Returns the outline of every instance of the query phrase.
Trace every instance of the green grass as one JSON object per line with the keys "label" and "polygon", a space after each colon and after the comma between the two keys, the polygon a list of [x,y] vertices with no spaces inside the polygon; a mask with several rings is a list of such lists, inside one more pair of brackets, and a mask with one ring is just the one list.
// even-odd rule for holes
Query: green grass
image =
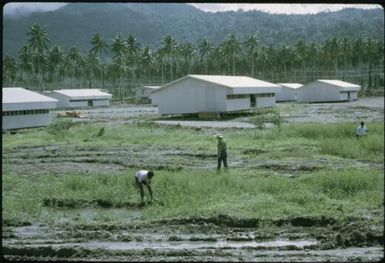
{"label": "green grass", "polygon": [[[168,218],[199,216],[211,216],[221,213],[236,217],[275,218],[309,215],[344,216],[347,211],[353,211],[351,215],[360,215],[358,211],[366,211],[381,207],[383,203],[384,179],[382,172],[367,170],[348,169],[341,171],[321,171],[294,178],[290,178],[279,176],[266,176],[259,170],[250,171],[234,170],[220,174],[207,171],[157,172],[153,182],[154,198],[159,201],[142,210],[142,219],[149,220],[158,220]],[[102,199],[115,204],[122,202],[139,202],[140,198],[134,183],[134,170],[129,170],[126,175],[77,175],[37,177],[32,180],[27,176],[16,176],[5,174],[3,178],[3,206],[5,219],[17,219],[28,218],[32,220],[45,220],[46,213],[42,203],[43,198],[51,198],[81,200],[89,200]],[[340,208],[336,210],[336,203]]]}
{"label": "green grass", "polygon": [[[364,216],[369,210],[382,209],[384,200],[384,172],[378,169],[346,167],[342,170],[329,168],[291,178],[271,174],[268,170],[258,169],[232,169],[227,173],[218,174],[209,170],[183,170],[179,172],[157,171],[153,183],[154,197],[159,201],[141,210],[141,219],[148,220],[195,216],[212,216],[220,213],[238,217],[275,218],[303,215],[325,215],[345,217],[349,215]],[[292,159],[337,158],[367,161],[381,163],[384,158],[384,123],[368,123],[369,137],[358,140],[354,137],[355,123],[343,123],[341,124],[297,124],[283,125],[280,133],[277,129],[264,130],[256,135],[253,129],[231,129],[220,131],[224,134],[231,155],[244,157],[243,149],[262,149],[263,153],[247,158],[282,160],[287,158]],[[115,204],[123,202],[139,202],[140,198],[133,182],[134,169],[129,169],[123,174],[72,174],[37,176],[14,174],[7,167],[7,160],[3,158],[3,219],[46,221],[57,219],[60,215],[43,205],[43,199],[58,198],[70,200],[93,200],[100,199]],[[67,144],[75,147],[123,147],[133,145],[139,145],[143,147],[154,146],[161,148],[216,152],[216,139],[212,136],[216,131],[188,129],[173,127],[161,127],[151,124],[139,124],[112,126],[97,124],[77,124],[73,126],[55,124],[49,128],[36,129],[14,135],[8,134],[3,135],[3,151],[7,152],[17,147],[26,147]],[[109,217],[108,220],[124,220],[123,217]]]}

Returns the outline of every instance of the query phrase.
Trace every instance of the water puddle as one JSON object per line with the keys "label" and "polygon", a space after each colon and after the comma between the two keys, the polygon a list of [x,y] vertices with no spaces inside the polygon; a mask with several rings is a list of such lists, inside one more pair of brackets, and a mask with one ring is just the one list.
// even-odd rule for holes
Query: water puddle
{"label": "water puddle", "polygon": [[219,249],[224,248],[228,249],[251,248],[273,248],[289,246],[293,246],[299,249],[303,248],[304,246],[315,245],[319,243],[315,240],[275,240],[263,242],[249,241],[232,241],[220,240],[215,242],[205,241],[165,241],[143,242],[131,241],[133,242],[111,242],[97,241],[73,243],[51,244],[28,244],[27,247],[44,247],[48,246],[53,248],[58,247],[79,247],[87,249],[125,250],[131,249],[132,250],[152,249],[161,250],[175,250],[187,249],[191,250],[200,249]]}

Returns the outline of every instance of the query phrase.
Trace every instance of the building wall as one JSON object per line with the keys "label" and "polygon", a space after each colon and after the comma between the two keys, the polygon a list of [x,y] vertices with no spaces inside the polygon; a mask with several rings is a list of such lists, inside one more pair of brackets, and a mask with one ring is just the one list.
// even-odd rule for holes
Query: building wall
{"label": "building wall", "polygon": [[291,101],[296,100],[297,94],[297,93],[296,89],[292,89],[287,87],[282,87],[280,92],[277,92],[276,95],[276,101]]}
{"label": "building wall", "polygon": [[104,100],[93,100],[93,106],[97,107],[101,107],[110,106],[110,100],[106,100],[108,99]]}
{"label": "building wall", "polygon": [[340,89],[338,88],[325,83],[316,82],[312,82],[312,83],[307,84],[302,87],[298,89],[298,101],[301,102],[320,102],[335,101],[339,101],[340,99]]}
{"label": "building wall", "polygon": [[50,113],[45,113],[43,114],[24,115],[10,116],[3,116],[2,119],[2,129],[5,130],[13,129],[37,127],[46,126],[51,122],[51,118]]}
{"label": "building wall", "polygon": [[47,94],[47,96],[54,98],[58,100],[57,107],[58,108],[64,108],[69,107],[70,103],[69,102],[69,97],[66,96],[55,92],[50,92],[52,93]]}
{"label": "building wall", "polygon": [[232,96],[236,96],[235,98],[231,97],[228,97],[232,95],[228,95],[227,94],[226,103],[226,111],[230,111],[243,110],[250,109],[251,106],[250,101],[250,96],[248,95],[242,95],[242,98],[236,98],[240,96],[238,95],[234,95]]}
{"label": "building wall", "polygon": [[353,100],[357,100],[357,92],[355,91],[343,91],[345,92],[340,92],[340,101],[346,101]]}
{"label": "building wall", "polygon": [[154,105],[158,105],[159,114],[183,114],[188,113],[211,112],[222,112],[226,111],[226,89],[220,86],[195,79],[187,78],[156,92],[151,94],[151,98]]}
{"label": "building wall", "polygon": [[262,94],[256,94],[256,108],[272,107],[274,106],[276,101],[275,96],[271,96],[265,97],[266,96],[261,97],[260,95]]}
{"label": "building wall", "polygon": [[[67,96],[59,93],[51,92],[48,96],[49,96],[58,100],[57,107],[58,108],[81,108],[88,107],[88,101],[87,99],[79,100],[72,100]],[[108,99],[91,99],[92,101],[92,105],[93,107],[106,106],[110,106],[110,100]]]}
{"label": "building wall", "polygon": [[350,99],[353,100],[358,100],[358,92],[356,91],[351,91],[350,94]]}
{"label": "building wall", "polygon": [[88,101],[86,100],[73,100],[72,102],[70,99],[66,107],[71,108],[80,108],[87,107],[88,105]]}

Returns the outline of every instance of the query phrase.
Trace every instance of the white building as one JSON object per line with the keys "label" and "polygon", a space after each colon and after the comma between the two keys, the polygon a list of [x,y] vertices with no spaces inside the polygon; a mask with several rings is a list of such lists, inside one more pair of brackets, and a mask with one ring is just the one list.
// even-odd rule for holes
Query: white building
{"label": "white building", "polygon": [[188,75],[184,77],[167,84],[151,92],[152,104],[158,105],[159,113],[164,114],[208,113],[213,112],[217,113],[237,111],[250,109],[252,107],[271,107],[275,105],[275,94],[279,91],[280,86],[267,82],[243,76],[202,75]]}
{"label": "white building", "polygon": [[51,122],[50,109],[56,108],[57,100],[23,88],[16,87],[14,88],[2,88],[2,130],[6,130],[36,127],[47,126]]}
{"label": "white building", "polygon": [[151,104],[151,92],[161,87],[159,86],[140,86],[142,87],[138,87],[136,91],[136,99],[139,100],[146,100],[150,102]]}
{"label": "white building", "polygon": [[319,80],[306,84],[302,87],[298,89],[298,102],[335,102],[342,101],[357,100],[358,96],[357,94],[360,89],[360,86],[355,84],[338,80],[325,80],[319,79]]}
{"label": "white building", "polygon": [[111,98],[112,98],[112,94],[102,91],[98,89],[62,89],[60,90],[55,90],[51,92],[45,92],[46,95],[56,99],[59,101],[57,107],[60,108],[75,108],[92,107],[109,106]]}
{"label": "white building", "polygon": [[297,94],[298,88],[302,87],[303,85],[304,84],[296,83],[276,83],[281,86],[281,91],[276,94],[276,101],[296,101],[297,99]]}

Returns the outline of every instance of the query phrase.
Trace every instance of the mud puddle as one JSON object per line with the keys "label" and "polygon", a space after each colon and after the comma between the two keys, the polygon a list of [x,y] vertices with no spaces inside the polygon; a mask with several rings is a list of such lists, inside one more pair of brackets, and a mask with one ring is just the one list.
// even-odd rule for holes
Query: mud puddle
{"label": "mud puddle", "polygon": [[[379,260],[383,259],[383,250],[381,246],[381,235],[374,237],[373,229],[366,229],[370,221],[359,221],[350,227],[362,233],[372,233],[361,237],[368,239],[364,242],[351,243],[347,246],[335,239],[336,233],[348,237],[351,229],[343,229],[347,222],[337,222],[331,218],[309,218],[301,217],[275,221],[263,222],[257,219],[245,219],[241,221],[225,216],[220,216],[213,218],[190,218],[136,225],[134,221],[128,221],[121,223],[107,223],[100,216],[99,212],[107,213],[113,216],[136,217],[140,219],[140,211],[126,211],[119,209],[70,209],[68,210],[58,210],[58,217],[71,218],[82,217],[86,223],[67,222],[59,221],[50,226],[39,224],[28,226],[3,228],[3,251],[7,259],[16,260],[53,260],[113,260],[148,261],[260,261],[305,261],[309,262],[342,261],[368,261]],[[356,238],[353,234],[350,238]]]}
{"label": "mud puddle", "polygon": [[248,241],[232,241],[220,240],[215,242],[205,241],[182,241],[160,242],[139,242],[135,241],[129,242],[107,242],[103,241],[83,242],[52,244],[25,244],[25,248],[32,247],[44,247],[48,246],[53,248],[70,247],[77,247],[89,249],[121,250],[128,250],[132,249],[136,250],[151,249],[165,250],[202,249],[218,249],[220,248],[225,249],[252,248],[257,249],[278,248],[289,247],[292,249],[301,249],[307,246],[315,245],[319,242],[315,240],[273,240],[264,242]]}

